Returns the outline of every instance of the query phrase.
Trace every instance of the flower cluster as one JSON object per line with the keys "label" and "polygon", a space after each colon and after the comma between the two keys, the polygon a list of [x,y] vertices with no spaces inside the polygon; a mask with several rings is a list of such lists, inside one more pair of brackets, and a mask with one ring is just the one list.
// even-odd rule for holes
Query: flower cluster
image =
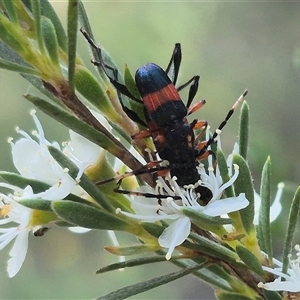
{"label": "flower cluster", "polygon": [[[54,215],[41,211],[28,208],[17,202],[26,199],[40,199],[49,200],[62,199],[71,193],[84,197],[88,196],[82,188],[78,186],[78,182],[70,177],[67,170],[63,169],[54,159],[49,152],[48,147],[50,145],[60,149],[59,143],[50,143],[45,137],[41,123],[33,110],[31,114],[35,123],[37,130],[32,133],[35,139],[25,132],[19,129],[16,131],[23,137],[15,143],[9,138],[12,149],[13,162],[20,175],[29,179],[37,180],[50,186],[43,191],[35,192],[31,186],[27,185],[24,189],[14,185],[2,182],[0,186],[1,187],[11,190],[11,194],[7,195],[0,193],[1,200],[0,204],[2,221],[0,219],[0,225],[15,223],[19,226],[8,228],[0,228],[0,249],[2,249],[16,237],[15,243],[10,253],[11,258],[8,262],[8,266],[7,270],[10,277],[14,277],[20,269],[25,259],[28,246],[28,233],[35,230],[36,226],[40,226],[56,219]],[[102,149],[74,132],[70,131],[70,142],[66,144],[63,150],[73,161],[79,167],[78,181],[84,170],[95,164]]]}
{"label": "flower cluster", "polygon": [[[22,189],[16,186],[5,183],[0,184],[3,187],[9,188],[14,193],[7,195],[1,193],[1,214],[3,218],[1,224],[16,222],[19,226],[1,230],[1,248],[5,247],[12,239],[16,238],[15,245],[10,253],[11,257],[8,266],[9,277],[14,276],[19,270],[25,258],[28,242],[27,238],[28,232],[33,231],[38,226],[56,219],[53,215],[49,220],[49,214],[22,206],[17,202],[24,199],[42,199],[49,200],[62,199],[71,193],[88,199],[87,194],[78,184],[83,172],[96,163],[101,151],[100,148],[74,132],[70,131],[70,142],[66,143],[62,151],[79,167],[77,181],[70,177],[67,170],[63,169],[54,159],[49,152],[48,148],[49,144],[60,149],[59,143],[51,143],[45,138],[44,131],[34,111],[31,114],[35,123],[37,130],[32,133],[35,139],[25,132],[17,129],[22,138],[15,143],[10,139],[14,164],[21,175],[27,178],[41,181],[49,185],[48,189],[35,193],[30,185]],[[183,188],[179,187],[175,178],[165,177],[158,177],[155,189],[146,186],[140,187],[140,192],[152,194],[152,198],[141,196],[128,197],[131,204],[132,213],[117,209],[123,215],[146,222],[156,222],[162,220],[171,220],[171,224],[166,228],[158,240],[161,247],[169,249],[165,258],[170,259],[175,247],[183,243],[189,236],[191,229],[191,220],[182,212],[182,208],[188,208],[205,214],[209,216],[220,216],[246,207],[250,203],[242,193],[237,197],[221,198],[225,189],[233,184],[239,173],[238,166],[234,165],[234,173],[228,182],[223,183],[218,167],[214,172],[212,159],[209,159],[209,164],[207,172],[203,164],[198,165],[198,171],[201,176],[201,181],[196,183],[212,191],[212,198],[207,205],[200,205],[198,199],[200,195],[195,192],[195,185],[190,185]],[[83,229],[73,230],[81,233]],[[164,198],[158,203],[159,196]]]}
{"label": "flower cluster", "polygon": [[[289,256],[289,267],[273,258],[270,224],[278,218],[282,210],[281,199],[284,185],[280,182],[274,202],[271,204],[270,181],[271,165],[269,157],[263,168],[259,193],[255,192],[252,178],[247,159],[249,118],[249,108],[244,99],[247,89],[237,100],[211,137],[207,122],[195,120],[189,123],[188,116],[204,105],[204,100],[191,105],[198,88],[199,76],[195,76],[177,89],[176,85],[181,57],[180,43],[176,43],[167,71],[152,63],[138,69],[136,83],[126,65],[124,79],[106,51],[96,46],[87,15],[81,2],[77,6],[71,0],[68,9],[68,33],[47,0],[41,1],[28,1],[0,2],[0,29],[1,67],[20,73],[45,96],[47,100],[31,95],[25,95],[26,99],[69,129],[70,141],[61,144],[47,140],[42,126],[33,110],[31,114],[37,129],[31,134],[17,128],[20,138],[16,141],[10,138],[13,162],[18,173],[0,172],[0,251],[14,240],[9,256],[7,270],[9,278],[15,276],[19,271],[26,257],[29,233],[39,236],[44,234],[50,226],[64,226],[74,232],[81,233],[92,229],[107,231],[111,238],[113,246],[105,246],[106,250],[121,257],[121,261],[98,271],[102,272],[161,261],[175,263],[182,270],[117,292],[106,298],[125,298],[192,273],[215,287],[217,299],[267,299],[261,289],[269,290],[268,299],[279,297],[276,291],[299,292],[300,281],[299,268],[300,247],[296,245],[297,257],[294,261]],[[220,134],[227,121],[242,101],[239,140],[227,160],[221,148]],[[98,79],[76,54],[78,18],[82,24],[81,32],[92,48]],[[284,246],[284,254],[289,251],[299,214],[300,188],[297,189],[291,206]],[[137,238],[137,245],[119,246],[115,232],[128,232]],[[143,90],[156,75],[160,75],[149,86],[159,86],[157,93],[148,94]],[[187,104],[182,101],[178,93],[186,86],[190,86]],[[191,165],[192,176],[180,180],[181,166],[187,171]],[[157,253],[146,258],[130,259],[129,254]],[[181,182],[189,182],[191,177],[198,181],[182,186]],[[269,273],[279,277],[269,283]],[[172,104],[175,111],[170,113],[167,108]],[[159,155],[169,162],[161,162]],[[177,99],[175,106],[170,99]],[[166,98],[160,101],[161,94]],[[278,268],[272,268],[273,262]],[[178,178],[170,175],[176,173]]]}
{"label": "flower cluster", "polygon": [[[145,187],[140,191],[154,196],[150,199],[143,196],[137,196],[130,199],[132,209],[135,211],[131,213],[119,210],[117,211],[129,217],[138,219],[144,222],[154,222],[162,220],[171,220],[172,222],[163,232],[158,240],[161,247],[168,248],[166,259],[170,259],[175,247],[183,243],[187,238],[191,230],[191,220],[182,211],[183,208],[191,209],[197,212],[201,212],[211,217],[219,216],[245,208],[249,203],[244,194],[241,194],[237,197],[221,198],[225,189],[233,184],[239,173],[237,164],[234,166],[235,172],[229,181],[223,184],[221,176],[219,174],[219,168],[214,172],[211,158],[209,161],[208,174],[203,164],[199,164],[198,171],[201,176],[201,180],[198,184],[211,190],[212,192],[212,198],[207,205],[203,206],[199,203],[199,195],[195,191],[195,187],[193,184],[183,188],[179,187],[174,177],[170,179],[170,176],[158,178],[155,190]],[[156,199],[161,197],[159,203]]]}
{"label": "flower cluster", "polygon": [[295,249],[297,251],[296,255],[296,259],[292,259],[291,253],[288,257],[289,261],[289,267],[287,273],[283,273],[281,270],[283,266],[282,262],[276,259],[272,259],[277,267],[278,268],[272,268],[264,266],[263,267],[264,270],[279,277],[272,282],[262,283],[261,281],[258,286],[267,290],[276,291],[286,291],[294,293],[300,292],[300,246],[296,244]]}

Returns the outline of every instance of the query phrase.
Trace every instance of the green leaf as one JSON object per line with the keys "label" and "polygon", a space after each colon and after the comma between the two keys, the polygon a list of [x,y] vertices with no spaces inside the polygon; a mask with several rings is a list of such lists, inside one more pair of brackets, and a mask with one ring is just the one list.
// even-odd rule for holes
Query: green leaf
{"label": "green leaf", "polygon": [[33,209],[45,211],[52,211],[51,203],[53,203],[49,200],[39,199],[23,199],[25,200],[20,200],[17,202],[23,205],[24,206]]}
{"label": "green leaf", "polygon": [[5,6],[6,12],[9,17],[10,21],[14,23],[18,23],[18,18],[14,5],[14,1],[3,1],[3,3]]}
{"label": "green leaf", "polygon": [[218,300],[253,300],[253,298],[252,297],[248,297],[238,293],[234,293],[222,291],[217,291],[216,290],[215,295]]}
{"label": "green leaf", "polygon": [[264,277],[265,274],[263,269],[262,268],[261,264],[254,254],[246,248],[238,245],[236,248],[236,251],[239,256],[248,268],[255,272],[259,275],[263,277]]}
{"label": "green leaf", "polygon": [[153,236],[157,238],[161,235],[165,228],[157,224],[153,223],[144,222],[140,224],[145,230]]}
{"label": "green leaf", "polygon": [[[230,291],[232,291],[232,287],[229,286],[228,281],[232,280],[231,276],[225,271],[224,270],[221,265],[213,264],[208,266],[195,272],[194,273],[193,275],[209,284],[219,289]],[[200,264],[206,261],[206,259],[201,257],[196,257],[198,258],[192,260],[188,259],[177,259],[173,260],[173,255],[169,262],[171,262],[178,267],[182,268],[190,267],[192,263],[194,266],[194,263],[199,264]],[[161,255],[165,255],[165,251],[160,250],[155,252]]]}
{"label": "green leaf", "polygon": [[5,60],[10,62],[25,66],[29,68],[32,68],[32,66],[26,62],[25,61],[21,56],[10,47],[3,41],[0,38],[0,57],[1,57]]}
{"label": "green leaf", "polygon": [[[126,64],[125,68],[124,79],[124,81],[125,85],[128,89],[132,95],[138,99],[141,99],[141,97],[136,86],[135,80],[131,74],[129,69]],[[144,111],[144,107],[143,103],[140,103],[122,95],[123,101],[124,105],[126,103],[124,100],[126,99],[131,110],[133,110],[144,123],[146,123],[146,121]]]}
{"label": "green leaf", "polygon": [[[141,99],[141,97],[136,85],[136,83],[127,65],[125,65],[124,80],[125,85],[133,96],[139,99]],[[139,103],[139,108],[142,109],[143,107],[142,103]],[[132,100],[136,105],[137,103],[137,102],[133,100]],[[140,112],[143,113],[143,111]]]}
{"label": "green leaf", "polygon": [[[197,277],[216,288],[228,291],[232,291],[232,287],[230,286],[228,282],[230,282],[232,279],[230,275],[221,265],[217,264],[213,264],[204,269],[201,269],[195,273],[193,274]],[[182,262],[180,261],[174,261],[177,262]]]}
{"label": "green leaf", "polygon": [[[29,208],[47,211],[52,211],[52,209],[51,204],[53,200],[37,199],[23,199],[18,201],[21,204]],[[75,202],[90,206],[92,207],[99,208],[96,204],[91,202],[87,200],[71,194],[62,200],[66,200]]]}
{"label": "green leaf", "polygon": [[273,258],[272,244],[272,240],[270,222],[270,208],[271,204],[270,187],[271,165],[270,157],[268,157],[265,163],[263,168],[262,175],[260,191],[261,202],[259,214],[259,232],[260,234],[259,238],[263,241],[262,245],[263,245],[262,249],[268,254],[269,260]]}
{"label": "green leaf", "polygon": [[15,186],[17,186],[23,189],[27,186],[30,185],[35,193],[43,192],[44,191],[50,188],[50,185],[47,184],[43,182],[36,180],[23,177],[20,175],[15,173],[3,171],[0,171],[0,176],[6,181],[11,184]]}
{"label": "green leaf", "polygon": [[199,265],[187,268],[176,272],[161,276],[145,281],[134,284],[120,289],[103,296],[96,299],[99,300],[114,300],[119,299],[117,300],[125,299],[132,296],[149,290],[162,285],[166,284],[175,280],[183,277],[200,269],[205,267],[206,263],[204,263]]}
{"label": "green leaf", "polygon": [[[228,272],[224,271],[223,267],[218,264],[211,264],[205,268],[196,271],[193,275],[211,285],[218,288],[223,290],[232,291],[232,287],[227,282],[232,280],[232,279]],[[201,264],[207,260],[203,257],[198,256],[197,258],[190,259],[186,259],[181,255],[177,257],[182,259],[178,259],[174,255],[169,261],[179,268],[183,268],[190,267],[195,264]],[[155,252],[160,255],[165,255],[167,253],[163,250],[159,250]]]}
{"label": "green leaf", "polygon": [[[18,15],[19,23],[20,25],[20,19],[22,23],[22,24],[26,24],[26,28],[30,28],[33,29],[34,27],[34,23],[32,11],[32,5],[31,0],[22,0],[20,1],[10,1],[15,3],[14,4],[16,11]],[[35,34],[34,30],[31,30],[26,32],[26,34],[31,38],[35,38]]]}
{"label": "green leaf", "polygon": [[[83,173],[81,177],[80,178],[79,185],[98,203],[105,209],[113,213],[114,209],[110,204],[107,199],[100,191],[96,185]],[[48,148],[50,153],[53,157],[63,168],[67,168],[68,169],[68,173],[73,179],[77,181],[78,180],[77,178],[79,171],[78,167],[59,150],[55,147],[49,146]]]}
{"label": "green leaf", "polygon": [[79,0],[78,3],[78,11],[79,21],[81,25],[91,38],[92,39],[94,39],[93,35],[89,21],[88,16],[85,9],[83,4],[81,0]]}
{"label": "green leaf", "polygon": [[[91,26],[90,25],[89,19],[83,4],[81,0],[79,0],[78,3],[79,4],[78,8],[78,12],[79,22],[82,27],[87,33],[89,37],[93,40],[94,40],[94,38]],[[96,49],[95,50],[92,46],[91,49],[93,56],[98,62],[98,57]],[[104,76],[104,73],[102,69],[100,68],[98,68],[98,72],[100,69],[100,71],[102,75],[101,77]]]}
{"label": "green leaf", "polygon": [[292,244],[295,231],[297,223],[300,213],[300,186],[299,186],[296,191],[290,208],[288,219],[287,231],[286,231],[284,244],[283,253],[283,262],[282,273],[286,273],[288,268],[289,262],[289,255],[291,252],[292,248]]}
{"label": "green leaf", "polygon": [[20,31],[19,26],[17,26],[9,21],[1,12],[0,15],[0,39],[6,44],[12,48],[12,49],[18,53],[22,53],[22,54],[27,52],[26,45],[23,44],[24,40],[24,39],[20,40]]}
{"label": "green leaf", "polygon": [[124,256],[134,255],[147,253],[156,251],[161,248],[160,247],[158,244],[135,244],[137,245],[123,246],[105,246],[104,248],[106,251],[119,256],[123,255]]}
{"label": "green leaf", "polygon": [[216,242],[209,239],[205,237],[192,232],[189,236],[192,239],[197,243],[191,243],[187,241],[185,241],[182,245],[188,248],[193,249],[209,256],[212,257],[226,261],[230,263],[237,264],[237,263],[239,259],[238,255],[233,251]]}
{"label": "green leaf", "polygon": [[234,154],[232,163],[239,165],[239,175],[237,179],[234,184],[235,194],[238,195],[241,193],[245,193],[245,195],[249,202],[249,205],[245,208],[239,211],[243,225],[243,226],[247,233],[250,233],[254,231],[253,219],[254,217],[254,188],[252,179],[249,167],[247,163],[244,158],[237,154]]}
{"label": "green leaf", "polygon": [[193,220],[200,224],[201,228],[205,230],[206,226],[210,226],[215,225],[215,226],[228,224],[232,224],[232,220],[228,218],[214,217],[209,216],[199,211],[196,211],[192,209],[188,208],[183,208],[182,207],[181,212],[192,220]]}
{"label": "green leaf", "polygon": [[28,67],[18,64],[11,62],[5,60],[0,58],[0,68],[16,72],[23,73],[31,74],[37,76],[39,75],[39,72],[36,70],[30,67]]}
{"label": "green leaf", "polygon": [[263,290],[264,294],[266,300],[281,300],[283,299],[279,293],[274,291]]}
{"label": "green leaf", "polygon": [[246,101],[244,101],[241,108],[240,117],[239,136],[239,152],[242,157],[246,160],[248,147],[249,131],[249,107]]}
{"label": "green leaf", "polygon": [[92,203],[94,202],[89,201],[78,196],[73,194],[70,194],[66,196],[63,200],[67,200],[75,202],[80,203],[91,206],[97,208],[99,208],[99,205],[96,203]]}
{"label": "green leaf", "polygon": [[52,23],[55,28],[58,42],[59,45],[64,52],[67,52],[67,36],[65,32],[62,24],[58,16],[52,6],[49,2],[48,0],[44,0],[40,2],[41,10],[41,14],[51,20]]}
{"label": "green leaf", "polygon": [[78,1],[76,0],[69,0],[68,7],[68,71],[69,89],[68,94],[69,92],[69,97],[71,97],[72,98],[75,92],[75,70],[76,52],[78,24]]}
{"label": "green leaf", "polygon": [[97,108],[104,114],[110,113],[112,106],[110,101],[105,94],[103,89],[100,85],[96,77],[87,69],[83,66],[76,66],[75,82],[76,88],[79,92],[81,94],[92,104]]}
{"label": "green leaf", "polygon": [[126,222],[118,218],[113,215],[96,208],[79,203],[76,203],[72,201],[64,200],[52,201],[52,208],[55,213],[64,220],[73,224],[87,228],[95,229],[110,230],[119,230],[124,231],[128,225]]}
{"label": "green leaf", "polygon": [[[79,21],[81,25],[83,30],[87,32],[88,36],[94,41],[94,38],[91,26],[90,25],[89,19],[83,4],[81,0],[78,0],[79,5],[78,9],[79,17]],[[101,67],[98,67],[97,69],[102,80],[107,83],[108,81],[108,79],[105,73]],[[97,61],[99,61],[99,59],[97,51],[94,47],[90,47],[91,50],[94,58]],[[104,58],[107,54],[103,48],[101,48],[103,57]],[[122,78],[119,77],[118,79],[122,82]],[[115,67],[115,64],[114,66],[111,67]]]}
{"label": "green leaf", "polygon": [[42,31],[43,42],[44,42],[48,52],[50,59],[54,66],[59,67],[59,66],[58,44],[55,29],[50,19],[46,18],[47,17],[42,17],[41,27]]}
{"label": "green leaf", "polygon": [[[155,255],[157,256],[151,256],[138,258],[124,261],[108,265],[108,266],[103,267],[97,271],[96,270],[96,274],[99,274],[104,273],[110,271],[121,269],[129,267],[133,267],[159,262],[167,262],[167,261],[164,255],[159,255],[161,256]],[[185,257],[181,255],[177,256],[172,256],[172,257],[170,261],[178,260],[186,258]]]}
{"label": "green leaf", "polygon": [[[101,51],[104,63],[109,66],[113,69],[118,71],[118,82],[124,84],[124,80],[122,75],[120,71],[119,73],[119,69],[113,59],[110,55],[108,51],[103,47],[101,47]],[[106,82],[108,82],[108,78],[106,74],[103,72],[102,67],[98,67],[99,73],[100,74],[102,79]],[[95,56],[96,60],[98,60],[98,56]],[[109,76],[114,77],[113,73]],[[108,69],[107,71],[109,71]]]}
{"label": "green leaf", "polygon": [[40,52],[44,55],[45,51],[43,37],[42,33],[41,16],[40,1],[32,0],[31,3],[31,7],[33,14],[34,18],[33,16],[35,31],[36,37],[39,47]]}

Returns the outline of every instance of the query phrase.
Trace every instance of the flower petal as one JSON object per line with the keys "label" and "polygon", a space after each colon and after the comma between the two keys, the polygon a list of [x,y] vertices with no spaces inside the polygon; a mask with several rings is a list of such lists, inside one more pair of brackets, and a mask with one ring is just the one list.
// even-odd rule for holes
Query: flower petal
{"label": "flower petal", "polygon": [[28,167],[33,163],[34,163],[38,161],[37,156],[38,151],[39,153],[40,147],[40,146],[36,141],[28,139],[22,138],[14,144],[12,144],[12,152],[13,162],[15,166],[21,175],[26,177],[33,178],[31,174],[31,173],[28,172],[32,169]]}
{"label": "flower petal", "polygon": [[203,213],[204,213],[210,216],[220,216],[224,214],[228,214],[228,213],[242,209],[248,206],[249,202],[246,198],[244,193],[242,193],[237,197],[232,197],[213,201],[213,202],[208,203],[206,207],[204,208]]}
{"label": "flower petal", "polygon": [[270,208],[270,222],[271,222],[275,221],[280,214],[282,209],[282,206],[280,202],[283,191],[284,185],[284,183],[279,183],[278,186],[277,192],[273,203],[272,204]]}
{"label": "flower petal", "polygon": [[298,282],[288,281],[281,281],[281,278],[278,278],[273,281],[274,282],[264,283],[262,286],[263,288],[267,290],[278,291],[283,291],[296,292],[300,292],[300,286]]}
{"label": "flower petal", "polygon": [[27,253],[28,245],[28,230],[22,230],[19,234],[16,239],[13,247],[9,253],[11,257],[8,261],[7,270],[10,278],[15,276],[19,271],[25,259]]}
{"label": "flower petal", "polygon": [[35,194],[35,198],[41,197],[39,198],[50,200],[57,200],[65,198],[65,197],[71,193],[76,186],[77,184],[70,176],[66,174],[61,180],[47,190],[39,194]]}
{"label": "flower petal", "polygon": [[[71,141],[70,140],[69,146],[71,147],[72,151],[72,155],[76,157],[78,161],[83,162],[87,165],[95,163],[99,157],[101,150],[101,148],[84,137],[71,130],[70,129],[69,133]],[[80,164],[76,161],[74,161],[77,166],[80,167]]]}
{"label": "flower petal", "polygon": [[71,232],[81,234],[81,233],[85,233],[91,231],[91,229],[83,227],[77,226],[73,226],[75,227],[70,227],[68,228]]}
{"label": "flower petal", "polygon": [[191,229],[191,222],[189,218],[187,217],[181,217],[175,221],[169,226],[166,228],[159,238],[158,241],[161,247],[164,247],[169,249],[167,254],[166,255],[166,259],[170,259],[171,257],[172,252],[174,251],[175,247],[181,244],[185,241],[189,234]]}
{"label": "flower petal", "polygon": [[[3,233],[0,236],[0,250],[1,250],[13,240],[18,234],[19,233],[17,228],[0,228],[0,233]],[[0,225],[4,224],[5,223],[0,223]]]}

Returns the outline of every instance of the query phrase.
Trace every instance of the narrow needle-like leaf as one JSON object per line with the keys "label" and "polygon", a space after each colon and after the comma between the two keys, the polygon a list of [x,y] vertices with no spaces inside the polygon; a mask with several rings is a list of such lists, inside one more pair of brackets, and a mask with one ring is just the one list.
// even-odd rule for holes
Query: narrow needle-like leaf
{"label": "narrow needle-like leaf", "polygon": [[150,290],[154,288],[168,283],[177,279],[181,278],[206,266],[206,262],[198,265],[181,270],[180,271],[161,276],[129,286],[120,289],[101,297],[97,298],[97,300],[112,300],[119,299],[117,300],[125,299],[134,295]]}
{"label": "narrow needle-like leaf", "polygon": [[6,13],[8,14],[10,21],[16,23],[18,22],[18,18],[15,8],[14,1],[3,1],[4,6],[5,4]]}
{"label": "narrow needle-like leaf", "polygon": [[288,219],[288,223],[284,245],[283,254],[283,263],[282,272],[285,273],[287,272],[289,261],[289,254],[291,253],[293,237],[295,232],[297,221],[299,217],[300,211],[300,186],[299,186],[296,191],[291,205]]}
{"label": "narrow needle-like leaf", "polygon": [[0,58],[0,68],[12,71],[26,74],[39,75],[39,72],[36,70],[32,68],[21,65],[16,63],[10,62],[6,60]]}
{"label": "narrow needle-like leaf", "polygon": [[33,13],[34,19],[33,17],[35,30],[36,37],[38,44],[39,49],[42,54],[45,54],[45,50],[43,38],[42,34],[41,23],[41,16],[40,1],[38,0],[31,0],[31,5]]}
{"label": "narrow needle-like leaf", "polygon": [[72,98],[74,94],[75,88],[75,72],[76,50],[77,37],[78,19],[78,1],[76,0],[70,0],[68,6],[68,69],[69,91],[69,97]]}
{"label": "narrow needle-like leaf", "polygon": [[253,217],[254,219],[254,189],[250,171],[249,167],[246,161],[240,155],[234,154],[232,163],[239,165],[239,175],[237,179],[234,184],[235,193],[238,195],[241,193],[245,193],[245,195],[249,202],[249,205],[245,208],[239,211],[245,231],[248,233],[254,232]]}
{"label": "narrow needle-like leaf", "polygon": [[241,108],[240,118],[239,135],[239,152],[241,156],[245,159],[247,158],[248,143],[249,135],[249,107],[246,101],[244,101]]}
{"label": "narrow needle-like leaf", "polygon": [[259,233],[263,235],[259,239],[263,241],[263,249],[268,255],[270,261],[273,256],[272,247],[272,243],[270,223],[270,208],[271,204],[270,193],[270,183],[271,165],[271,161],[269,156],[263,168],[262,175],[260,192],[261,198],[261,202],[259,216]]}
{"label": "narrow needle-like leaf", "polygon": [[41,10],[41,14],[46,17],[50,19],[55,28],[56,33],[58,41],[58,43],[62,50],[67,51],[67,36],[65,32],[64,28],[58,16],[52,6],[47,0],[44,0],[40,2]]}
{"label": "narrow needle-like leaf", "polygon": [[84,204],[66,200],[60,200],[56,201],[52,201],[52,208],[54,212],[64,220],[71,223],[82,227],[94,229],[111,230],[123,230],[125,231],[128,224],[124,221],[118,218],[113,215],[96,208]]}
{"label": "narrow needle-like leaf", "polygon": [[[124,261],[112,264],[104,267],[100,269],[95,274],[99,274],[114,270],[120,269],[128,267],[132,267],[159,262],[167,262],[165,255],[161,256],[155,255],[157,256],[150,256],[137,258]],[[187,258],[187,257],[183,255],[178,255],[180,256],[172,256],[171,260],[173,261]]]}

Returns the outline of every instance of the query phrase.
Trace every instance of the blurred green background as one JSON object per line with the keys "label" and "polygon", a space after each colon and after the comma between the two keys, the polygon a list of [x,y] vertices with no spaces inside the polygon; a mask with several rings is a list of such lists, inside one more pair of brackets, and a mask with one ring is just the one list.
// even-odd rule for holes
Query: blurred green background
{"label": "blurred green background", "polygon": [[[207,119],[213,131],[217,127],[240,94],[248,87],[249,91],[247,98],[251,113],[250,126],[249,162],[253,175],[255,187],[259,190],[261,169],[268,155],[272,158],[273,169],[272,179],[274,186],[273,195],[278,181],[285,181],[287,187],[282,200],[285,213],[288,211],[292,196],[300,178],[299,145],[300,107],[299,103],[300,77],[300,3],[294,2],[177,2],[118,2],[84,1],[97,42],[104,46],[114,58],[121,70],[126,62],[133,73],[140,65],[152,61],[166,68],[176,42],[181,42],[183,54],[180,82],[185,82],[197,73],[201,76],[200,88],[197,99],[207,99],[207,104],[193,118]],[[98,275],[93,274],[100,267],[115,261],[116,257],[102,251],[102,247],[111,243],[104,232],[92,232],[82,235],[75,235],[58,228],[53,228],[43,238],[30,237],[29,249],[26,260],[19,274],[13,279],[7,279],[6,266],[10,245],[0,252],[0,299],[87,299],[96,297],[129,284],[176,270],[168,263],[129,270]],[[17,136],[13,130],[16,125],[28,131],[34,128],[29,112],[32,107],[21,95],[37,92],[17,74],[0,70],[1,110],[0,140],[2,144],[0,166],[2,170],[15,170],[11,161],[10,146],[5,142],[9,136]],[[132,298],[133,299],[213,299],[213,292],[191,277],[170,284]],[[229,155],[238,133],[238,111],[232,118],[222,133],[222,149]],[[67,130],[39,112],[48,140],[64,141],[67,137]],[[286,221],[284,215],[273,224],[277,234],[274,243],[275,255],[280,256]],[[79,54],[89,66],[90,57],[84,38],[79,34]],[[53,1],[53,5],[65,23],[67,1]]]}

